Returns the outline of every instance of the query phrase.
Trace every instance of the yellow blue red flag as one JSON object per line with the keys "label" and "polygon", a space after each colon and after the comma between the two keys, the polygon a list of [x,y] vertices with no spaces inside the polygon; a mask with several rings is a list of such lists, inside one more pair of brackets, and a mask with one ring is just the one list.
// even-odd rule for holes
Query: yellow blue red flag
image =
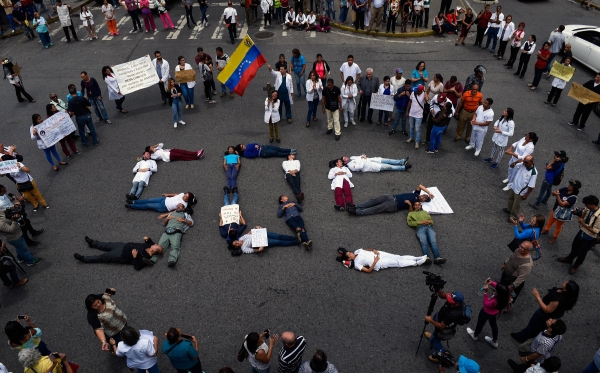
{"label": "yellow blue red flag", "polygon": [[218,80],[225,85],[237,95],[242,96],[249,83],[255,76],[258,69],[266,63],[266,59],[261,53],[250,37],[246,35],[234,52],[230,57],[229,61],[223,70],[218,74]]}

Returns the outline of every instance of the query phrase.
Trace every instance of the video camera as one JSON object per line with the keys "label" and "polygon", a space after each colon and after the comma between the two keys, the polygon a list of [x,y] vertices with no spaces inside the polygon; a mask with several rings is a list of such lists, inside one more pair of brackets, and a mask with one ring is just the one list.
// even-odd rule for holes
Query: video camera
{"label": "video camera", "polygon": [[444,367],[445,368],[451,368],[455,367],[456,363],[450,351],[446,351],[442,352],[443,351],[438,351],[435,355],[435,357],[438,357],[440,361],[440,366]]}
{"label": "video camera", "polygon": [[426,275],[426,285],[430,287],[429,288],[431,292],[436,292],[436,293],[443,288],[446,283],[446,282],[441,276],[427,271],[422,271],[424,272],[422,273]]}
{"label": "video camera", "polygon": [[[24,226],[25,224],[24,218],[26,215],[24,206],[20,204],[16,204],[11,207],[4,210],[5,218],[7,219],[16,221],[20,226]],[[18,215],[18,217],[14,216]]]}
{"label": "video camera", "polygon": [[581,208],[574,208],[572,211],[572,215],[579,217],[582,217],[583,215],[584,210]]}

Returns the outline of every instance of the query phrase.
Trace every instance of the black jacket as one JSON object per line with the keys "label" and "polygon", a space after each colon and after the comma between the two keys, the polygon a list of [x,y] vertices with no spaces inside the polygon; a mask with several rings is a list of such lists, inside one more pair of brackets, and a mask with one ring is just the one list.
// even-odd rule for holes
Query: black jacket
{"label": "black jacket", "polygon": [[[169,105],[172,105],[173,103],[174,98],[170,96],[172,95],[170,87],[167,92],[167,94],[169,98]],[[177,84],[175,84],[174,87],[177,92],[177,93],[181,93],[181,90],[179,85]],[[180,96],[176,99],[181,100],[181,96]]]}

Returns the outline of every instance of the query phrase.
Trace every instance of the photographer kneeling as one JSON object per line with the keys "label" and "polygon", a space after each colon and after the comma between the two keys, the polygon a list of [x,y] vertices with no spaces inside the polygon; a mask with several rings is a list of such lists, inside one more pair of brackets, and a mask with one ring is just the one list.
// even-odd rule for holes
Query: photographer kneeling
{"label": "photographer kneeling", "polygon": [[426,332],[423,335],[430,340],[430,345],[433,350],[433,354],[429,356],[429,361],[436,363],[440,363],[439,353],[444,353],[442,342],[453,338],[456,332],[456,327],[463,316],[463,307],[464,297],[461,292],[451,292],[445,293],[442,289],[437,292],[439,297],[447,301],[438,312],[433,316],[425,316],[425,322],[432,324],[435,328],[434,333]]}
{"label": "photographer kneeling", "polygon": [[36,247],[41,245],[43,243],[30,239],[27,233],[28,231],[34,239],[46,231],[45,229],[35,230],[32,226],[25,212],[23,201],[24,201],[24,197],[17,197],[11,194],[8,194],[4,185],[0,185],[0,213],[4,213],[7,217],[7,219],[10,219],[9,215],[17,214],[21,216],[21,219],[16,219],[19,224],[24,240],[29,247]]}
{"label": "photographer kneeling", "polygon": [[457,361],[454,361],[452,356],[449,351],[447,351],[439,354],[440,361],[439,370],[440,373],[445,373],[445,368],[456,368],[457,372],[464,373],[480,373],[480,367],[478,363],[473,360],[469,359],[462,355],[460,355]]}

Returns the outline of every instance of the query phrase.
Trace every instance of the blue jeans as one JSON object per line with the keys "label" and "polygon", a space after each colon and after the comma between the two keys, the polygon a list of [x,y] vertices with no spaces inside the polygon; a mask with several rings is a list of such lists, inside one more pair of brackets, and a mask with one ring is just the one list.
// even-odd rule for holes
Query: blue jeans
{"label": "blue jeans", "polygon": [[87,147],[87,141],[85,133],[86,124],[91,134],[94,145],[98,144],[98,141],[93,122],[90,112],[88,114],[81,116],[76,117],[76,123],[77,123],[80,136],[83,147]]}
{"label": "blue jeans", "polygon": [[302,93],[302,91],[301,87],[304,88],[304,92],[306,95],[306,85],[305,72],[301,75],[297,74],[299,73],[294,72],[294,76],[296,81],[297,95],[297,97],[301,97]]}
{"label": "blue jeans", "polygon": [[202,14],[200,23],[207,22],[208,22],[208,20],[206,16],[207,6],[200,6],[201,14]]}
{"label": "blue jeans", "polygon": [[50,45],[51,43],[50,36],[49,32],[42,33],[38,32],[38,35],[44,47],[46,47]]}
{"label": "blue jeans", "polygon": [[147,185],[144,181],[136,181],[134,182],[133,183],[132,188],[129,194],[134,195],[139,199],[144,189]]}
{"label": "blue jeans", "polygon": [[172,110],[172,115],[174,123],[175,122],[182,120],[182,103],[181,98],[174,98],[171,106]]}
{"label": "blue jeans", "polygon": [[434,356],[436,355],[438,351],[444,352],[444,347],[443,349],[442,341],[439,339],[432,333],[430,339],[430,346],[433,350],[433,354]]}
{"label": "blue jeans", "polygon": [[14,20],[12,14],[7,14],[7,19],[8,19],[12,30],[14,31],[15,29],[15,25]]}
{"label": "blue jeans", "polygon": [[254,367],[251,366],[251,373],[269,373],[270,371],[270,365],[268,368],[264,369],[258,369]]}
{"label": "blue jeans", "polygon": [[224,197],[224,206],[227,206],[231,204],[238,204],[239,197],[238,193],[234,193],[233,198],[230,203],[229,198],[229,194],[225,194]]}
{"label": "blue jeans", "polygon": [[238,169],[236,168],[237,164],[227,164],[226,176],[227,180],[227,186],[230,190],[231,189],[237,186],[237,181]]}
{"label": "blue jeans", "polygon": [[340,10],[340,14],[339,21],[345,23],[347,18],[348,11],[348,7],[347,6],[345,7],[341,7]]}
{"label": "blue jeans", "polygon": [[[227,86],[225,84],[221,83],[221,90],[223,94],[226,94],[227,90]],[[231,89],[230,88],[230,93],[232,93]]]}
{"label": "blue jeans", "polygon": [[399,121],[401,121],[402,129],[402,131],[406,131],[406,109],[401,109],[396,106],[394,106],[394,123],[392,129],[394,131],[396,130],[398,125]]}
{"label": "blue jeans", "polygon": [[544,178],[543,182],[542,183],[538,197],[535,203],[535,205],[539,206],[542,202],[547,202],[551,195],[553,185],[550,183]]}
{"label": "blue jeans", "polygon": [[11,245],[15,247],[17,255],[17,259],[23,261],[28,264],[32,263],[34,260],[34,258],[29,251],[29,250],[24,238],[22,236],[16,240],[7,240],[7,242]]}
{"label": "blue jeans", "polygon": [[301,241],[304,242],[308,242],[309,239],[306,232],[304,222],[301,216],[296,216],[289,218],[286,222],[286,223],[296,234],[300,232]]}
{"label": "blue jeans", "polygon": [[89,102],[90,101],[91,105],[94,109],[96,116],[100,119],[108,120],[108,116],[105,107],[103,103],[103,100],[99,100],[98,98],[90,98],[88,97]]}
{"label": "blue jeans", "polygon": [[297,237],[293,236],[282,235],[271,232],[267,232],[268,243],[268,247],[279,246],[289,246],[298,245],[299,241],[298,243]]}
{"label": "blue jeans", "polygon": [[264,158],[275,157],[282,157],[287,158],[287,156],[291,153],[291,149],[282,148],[274,146],[262,146],[260,157]]}
{"label": "blue jeans", "polygon": [[326,13],[330,20],[335,20],[335,13],[334,2],[329,0],[327,0],[326,3]]}
{"label": "blue jeans", "polygon": [[487,35],[487,39],[485,48],[489,48],[487,47],[489,46],[491,41],[493,40],[492,49],[490,50],[494,51],[496,47],[497,43],[497,35],[499,31],[499,27],[495,28],[489,27]]}
{"label": "blue jeans", "polygon": [[287,119],[291,119],[292,117],[291,109],[291,105],[289,100],[282,100],[280,97],[280,101],[279,112],[281,118],[282,116],[282,107],[285,106],[286,118]]}
{"label": "blue jeans", "polygon": [[402,162],[402,165],[396,164],[384,164],[386,163],[382,164],[381,165],[380,171],[404,171],[405,169],[405,167]]}
{"label": "blue jeans", "polygon": [[319,101],[313,101],[308,101],[308,112],[306,121],[309,122],[311,121],[311,118],[316,118],[316,116],[318,108]]}
{"label": "blue jeans", "polygon": [[34,37],[35,35],[32,29],[29,27],[23,22],[19,25],[18,23],[17,26],[17,27],[23,31],[26,35],[30,39]]}
{"label": "blue jeans", "polygon": [[52,145],[51,147],[44,149],[43,150],[45,154],[46,158],[51,165],[53,166],[55,165],[52,158],[52,156],[53,154],[59,164],[61,161],[61,160],[56,150],[55,145]]}
{"label": "blue jeans", "polygon": [[421,244],[423,255],[428,255],[428,249],[431,245],[431,250],[434,256],[434,260],[440,257],[436,241],[436,234],[432,226],[426,225],[422,225],[417,228],[416,234]]}
{"label": "blue jeans", "polygon": [[182,91],[182,95],[187,105],[195,104],[194,103],[194,88],[189,88],[186,83],[180,85],[181,91]]}
{"label": "blue jeans", "polygon": [[410,130],[409,137],[413,139],[417,144],[420,140],[420,135],[422,118],[418,118],[410,117],[409,115],[409,122]]}
{"label": "blue jeans", "polygon": [[430,141],[431,139],[429,151],[430,150],[431,151],[438,150],[441,144],[443,131],[444,132],[446,130],[447,126],[439,127],[435,125],[434,125],[431,132],[431,136]]}
{"label": "blue jeans", "polygon": [[550,72],[552,65],[553,60],[557,54],[558,53],[551,53],[549,59],[547,61],[547,66],[545,70],[546,72]]}
{"label": "blue jeans", "polygon": [[168,212],[168,210],[165,203],[166,197],[157,197],[151,199],[143,200],[139,200],[133,201],[133,204],[131,206],[132,209],[145,210],[149,209],[154,210],[161,213]]}
{"label": "blue jeans", "polygon": [[592,361],[585,369],[582,373],[596,373],[600,372],[600,368],[597,367],[593,360]]}
{"label": "blue jeans", "polygon": [[146,371],[149,373],[160,373],[160,371],[157,364],[155,364],[155,365],[148,369],[137,369],[137,373],[146,373]]}

